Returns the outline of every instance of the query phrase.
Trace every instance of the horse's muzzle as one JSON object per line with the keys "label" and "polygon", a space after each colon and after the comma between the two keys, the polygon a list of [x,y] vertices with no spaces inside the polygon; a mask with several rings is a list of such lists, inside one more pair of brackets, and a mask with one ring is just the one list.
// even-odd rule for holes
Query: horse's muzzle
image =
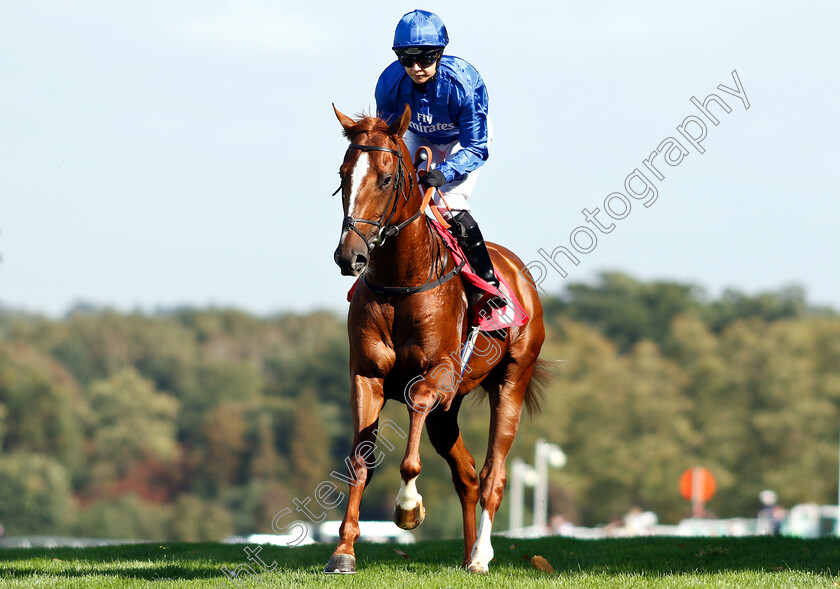
{"label": "horse's muzzle", "polygon": [[363,252],[347,247],[340,243],[336,249],[334,255],[334,260],[341,270],[341,274],[345,276],[358,276],[364,271],[367,266],[368,260],[367,255]]}

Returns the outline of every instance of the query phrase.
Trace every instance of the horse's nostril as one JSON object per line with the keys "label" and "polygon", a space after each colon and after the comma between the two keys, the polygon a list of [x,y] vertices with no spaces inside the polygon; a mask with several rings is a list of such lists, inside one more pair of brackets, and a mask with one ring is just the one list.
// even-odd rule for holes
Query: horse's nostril
{"label": "horse's nostril", "polygon": [[367,257],[362,254],[356,254],[353,260],[352,267],[357,270],[362,270],[367,264]]}

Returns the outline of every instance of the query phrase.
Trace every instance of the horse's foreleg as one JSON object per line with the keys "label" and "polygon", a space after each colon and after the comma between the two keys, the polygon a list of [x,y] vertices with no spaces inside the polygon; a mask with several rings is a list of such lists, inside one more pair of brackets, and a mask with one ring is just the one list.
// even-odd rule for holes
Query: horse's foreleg
{"label": "horse's foreleg", "polygon": [[394,521],[401,529],[412,529],[418,527],[426,517],[421,495],[416,490],[416,480],[421,471],[419,448],[423,426],[430,411],[440,404],[440,395],[435,386],[424,379],[420,379],[411,383],[405,391],[405,396],[410,418],[410,423],[406,451],[400,466],[401,480],[401,486],[395,502],[394,515]]}
{"label": "horse's foreleg", "polygon": [[339,543],[324,572],[329,573],[356,573],[354,545],[359,536],[359,509],[363,491],[372,478],[375,465],[375,436],[379,415],[384,405],[384,399],[381,380],[355,376],[353,380],[352,405],[354,432],[352,453],[348,461],[349,496],[344,518],[339,531]]}
{"label": "horse's foreleg", "polygon": [[453,482],[462,507],[464,539],[465,544],[463,565],[467,567],[471,554],[471,550],[476,541],[476,506],[478,499],[478,476],[475,469],[475,461],[464,444],[457,421],[458,411],[463,397],[458,396],[449,411],[435,410],[427,418],[427,429],[431,443],[435,449],[447,462],[450,468]]}
{"label": "horse's foreleg", "polygon": [[483,573],[488,572],[488,565],[494,554],[491,542],[492,525],[502,499],[506,480],[505,461],[515,437],[520,420],[525,391],[533,370],[533,364],[521,372],[516,365],[510,365],[503,383],[496,391],[490,392],[491,420],[486,460],[480,475],[480,502],[482,509],[477,539],[472,551],[468,568],[470,572]]}

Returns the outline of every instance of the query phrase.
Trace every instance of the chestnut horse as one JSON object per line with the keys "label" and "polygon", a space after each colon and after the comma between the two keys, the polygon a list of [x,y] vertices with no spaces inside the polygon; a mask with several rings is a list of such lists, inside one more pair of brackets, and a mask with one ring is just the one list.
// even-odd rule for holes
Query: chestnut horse
{"label": "chestnut horse", "polygon": [[[496,269],[507,281],[530,318],[524,326],[510,328],[502,341],[481,334],[467,365],[462,370],[460,357],[470,326],[470,313],[459,270],[424,215],[424,197],[415,178],[415,168],[402,138],[412,115],[407,104],[403,115],[391,125],[373,116],[356,121],[334,110],[350,143],[340,170],[344,218],[340,240],[334,256],[344,275],[362,277],[353,293],[348,314],[351,385],[350,402],[354,428],[353,449],[348,462],[350,482],[349,497],[338,544],[324,572],[353,573],[356,569],[354,545],[359,536],[359,506],[365,486],[370,482],[376,464],[374,447],[380,412],[388,398],[406,403],[410,419],[406,451],[400,466],[402,482],[396,500],[394,519],[401,528],[410,529],[420,524],[426,514],[416,484],[421,468],[419,445],[424,423],[433,447],[448,463],[463,512],[464,564],[471,572],[485,573],[494,554],[490,540],[491,528],[505,489],[505,461],[517,431],[523,405],[536,410],[540,376],[543,371],[537,360],[545,337],[540,300],[520,259],[503,247],[487,243]],[[464,396],[480,385],[488,394],[491,414],[487,455],[479,477],[474,462],[462,439],[456,418]],[[476,534],[476,502],[481,503],[480,525]]]}

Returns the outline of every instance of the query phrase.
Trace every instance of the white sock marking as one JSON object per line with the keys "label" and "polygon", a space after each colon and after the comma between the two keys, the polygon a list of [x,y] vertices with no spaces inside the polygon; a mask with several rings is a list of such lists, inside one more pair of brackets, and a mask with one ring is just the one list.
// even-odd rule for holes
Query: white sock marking
{"label": "white sock marking", "polygon": [[489,515],[486,510],[482,509],[480,524],[477,540],[473,547],[471,554],[471,559],[469,564],[469,568],[475,569],[479,572],[487,572],[489,563],[493,559],[494,553],[491,542],[491,537],[492,525]]}
{"label": "white sock marking", "polygon": [[422,500],[422,496],[417,491],[415,482],[417,477],[416,477],[406,482],[401,480],[401,484],[396,501],[402,510],[413,510]]}

